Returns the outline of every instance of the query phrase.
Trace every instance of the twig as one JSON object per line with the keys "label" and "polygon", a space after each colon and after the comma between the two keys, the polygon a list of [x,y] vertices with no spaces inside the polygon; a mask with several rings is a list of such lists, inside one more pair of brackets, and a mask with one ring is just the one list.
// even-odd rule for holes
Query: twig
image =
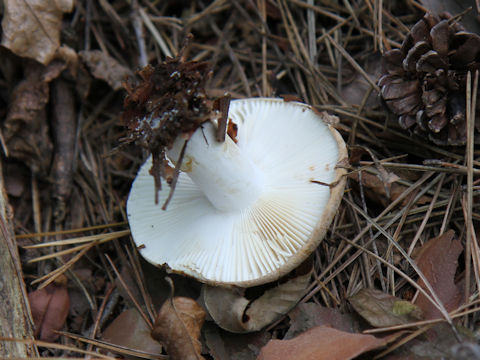
{"label": "twig", "polygon": [[141,7],[138,9],[141,17],[146,26],[150,31],[154,38],[157,43],[165,56],[169,57],[173,57],[172,53],[163,39],[161,35],[157,29],[143,9]]}
{"label": "twig", "polygon": [[471,72],[467,72],[466,95],[466,111],[467,133],[466,158],[467,172],[467,199],[466,203],[467,215],[466,234],[465,265],[465,288],[464,295],[465,301],[469,298],[470,292],[471,263],[472,259],[471,249],[472,245],[472,217],[473,195],[472,187],[473,187],[474,136],[475,122],[475,115],[476,97],[478,86],[478,71],[476,71],[472,92],[472,85]]}
{"label": "twig", "polygon": [[148,58],[146,50],[145,38],[143,24],[141,18],[139,5],[137,0],[131,0],[132,13],[131,13],[133,28],[134,26],[135,35],[137,40],[139,56],[139,67],[145,67],[148,63]]}

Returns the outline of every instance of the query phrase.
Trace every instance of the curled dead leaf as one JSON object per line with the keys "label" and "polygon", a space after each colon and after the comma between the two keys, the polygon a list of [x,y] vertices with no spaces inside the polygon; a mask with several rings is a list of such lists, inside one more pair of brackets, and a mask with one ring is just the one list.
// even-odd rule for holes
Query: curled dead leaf
{"label": "curled dead leaf", "polygon": [[363,353],[386,345],[388,340],[379,338],[369,335],[345,332],[326,326],[317,326],[305,332],[290,340],[271,340],[263,347],[257,360],[275,360],[279,359],[286,360],[344,360],[351,359]]}
{"label": "curled dead leaf", "polygon": [[259,354],[260,350],[271,338],[270,332],[266,331],[261,331],[250,333],[241,334],[224,331],[211,322],[206,323],[202,332],[205,339],[205,344],[208,349],[210,355],[216,360],[234,359],[239,360],[255,360]]}
{"label": "curled dead leaf", "polygon": [[303,296],[310,280],[312,270],[311,266],[308,271],[273,287],[267,290],[259,297],[251,301],[245,297],[245,289],[216,287],[205,285],[203,289],[203,301],[209,313],[218,326],[230,332],[241,333],[257,331],[274,322],[294,307]]}
{"label": "curled dead leaf", "polygon": [[133,77],[133,73],[126,67],[120,64],[117,60],[105,53],[99,50],[92,50],[88,51],[82,51],[78,54],[82,60],[87,66],[89,70],[95,78],[106,81],[114,90],[118,90],[122,88],[122,82],[128,77]]}
{"label": "curled dead leaf", "polygon": [[53,146],[49,136],[49,129],[47,121],[46,106],[49,99],[49,84],[53,79],[57,78],[66,67],[64,62],[55,61],[46,67],[32,61],[28,63],[25,69],[25,79],[18,83],[14,89],[11,96],[12,100],[9,106],[7,116],[3,124],[2,131],[10,156],[24,162],[35,172],[41,172],[46,173],[50,165]]}
{"label": "curled dead leaf", "polygon": [[354,332],[353,329],[358,327],[354,318],[351,314],[342,313],[338,308],[332,308],[323,306],[314,302],[309,302],[305,303],[301,303],[288,313],[288,317],[290,318],[290,326],[283,339],[289,339],[294,337],[307,330],[316,326],[323,325],[330,326],[342,331],[350,332]]}
{"label": "curled dead leaf", "polygon": [[371,325],[375,327],[387,327],[421,320],[423,318],[421,309],[407,301],[403,300],[391,295],[375,289],[369,289],[365,288],[360,290],[354,295],[349,298],[349,301],[355,310]]}
{"label": "curled dead leaf", "polygon": [[164,345],[171,360],[195,360],[204,359],[201,355],[201,344],[198,338],[205,319],[206,312],[192,299],[184,297],[175,297],[167,300],[162,306],[156,319],[152,333],[152,337]]}
{"label": "curled dead leaf", "polygon": [[34,59],[41,63],[46,65],[53,59],[60,44],[60,32],[63,13],[73,11],[74,0],[29,0],[27,5],[26,1],[14,0],[4,0],[4,14],[2,24],[3,33],[1,45],[5,46],[18,56]]}
{"label": "curled dead leaf", "polygon": [[59,336],[55,331],[62,329],[68,314],[70,306],[70,300],[67,288],[67,278],[61,274],[55,281],[43,288],[29,293],[28,296],[31,310],[35,326],[35,337],[44,341],[55,341]]}
{"label": "curled dead leaf", "polygon": [[[354,172],[349,175],[349,177],[364,187],[366,196],[373,201],[386,206],[391,202],[395,200],[406,191],[408,187],[398,182],[397,182],[400,178],[393,173],[389,172],[390,176],[385,181],[378,175],[363,171],[361,172],[361,176],[359,172]],[[429,203],[432,199],[427,196],[422,196],[416,203],[420,205]],[[402,205],[406,205],[408,198],[403,200]]]}

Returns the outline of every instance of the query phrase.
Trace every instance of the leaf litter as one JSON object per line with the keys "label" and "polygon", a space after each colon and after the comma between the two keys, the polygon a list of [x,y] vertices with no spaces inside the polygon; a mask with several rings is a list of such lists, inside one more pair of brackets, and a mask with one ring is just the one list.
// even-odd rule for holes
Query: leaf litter
{"label": "leaf litter", "polygon": [[[164,305],[173,325],[156,327],[163,342],[172,344],[161,355],[141,354],[147,359],[176,354],[178,346],[171,338],[181,321],[163,282],[155,295],[155,279],[131,252],[125,220],[125,202],[132,179],[147,154],[131,143],[118,148],[119,140],[127,135],[119,120],[125,95],[118,84],[148,62],[155,64],[179,53],[186,33],[194,33],[187,55],[193,61],[207,61],[213,73],[204,86],[210,98],[222,97],[226,91],[234,98],[285,95],[302,100],[341,119],[335,126],[352,147],[361,146],[371,155],[369,161],[350,161],[349,189],[330,231],[315,253],[313,277],[296,288],[296,297],[275,316],[275,322],[252,334],[233,334],[220,329],[211,317],[203,327],[196,321],[194,335],[184,331],[179,334],[198,347],[189,354],[198,357],[252,359],[278,352],[303,356],[308,348],[317,356],[329,352],[342,359],[353,358],[367,351],[373,357],[461,358],[460,351],[479,357],[472,335],[478,327],[478,295],[480,260],[475,230],[478,220],[478,154],[463,147],[443,147],[403,130],[379,100],[375,85],[378,74],[378,60],[382,52],[399,47],[412,27],[428,10],[447,9],[455,16],[459,12],[443,1],[400,2],[354,2],[281,0],[193,2],[189,5],[169,0],[160,5],[140,1],[124,2],[117,0],[107,2],[34,1],[29,9],[7,0],[2,10],[2,61],[0,69],[0,141],[7,165],[5,173],[25,275],[30,294],[51,290],[62,273],[70,279],[63,291],[82,298],[81,314],[76,312],[54,326],[39,325],[41,340],[58,341],[52,329],[75,329],[78,337],[62,335],[68,351],[51,342],[45,354],[51,356],[69,356],[73,347],[86,351],[107,346],[97,339],[125,313],[141,310],[153,325],[155,315]],[[58,140],[63,138],[50,115],[58,108],[52,94],[58,80],[72,85],[74,102],[65,108],[75,119],[68,131],[69,146],[61,150]],[[177,291],[196,300],[200,285],[178,275],[173,276]],[[254,317],[269,324],[274,317],[261,314],[268,304],[279,300],[281,285],[265,292],[268,299]],[[400,332],[389,341],[361,331],[381,333],[396,326],[411,333]],[[477,33],[478,21],[473,10],[461,19],[466,29]],[[91,277],[101,279],[96,286],[86,286],[87,280],[76,270],[89,268]],[[423,275],[423,281],[393,242],[411,255]],[[432,291],[454,321],[447,322],[432,301]],[[30,283],[38,280],[54,282],[37,291]],[[470,101],[475,102],[476,77],[472,73]],[[61,197],[64,204],[62,216],[54,199]],[[129,356],[128,349],[115,349],[115,353]],[[467,121],[474,122],[472,111],[466,111]],[[233,124],[228,124],[230,136],[236,137]],[[361,294],[361,306],[351,300]],[[111,263],[123,270],[113,273]],[[358,321],[357,312],[370,323]],[[189,300],[187,315],[195,305]],[[57,153],[69,155],[58,160]],[[69,167],[58,167],[65,160]],[[139,307],[132,303],[130,293]]]}
{"label": "leaf litter", "polygon": [[205,359],[201,354],[202,345],[198,338],[205,319],[205,310],[194,300],[190,298],[180,297],[172,297],[165,302],[160,309],[152,331],[152,337],[164,345],[169,356],[173,360],[182,360]]}
{"label": "leaf litter", "polygon": [[[455,282],[459,256],[463,250],[463,248],[459,240],[455,239],[455,233],[451,230],[438,237],[431,239],[420,249],[416,261],[419,267],[445,306],[448,311],[455,310],[462,302],[463,293],[461,284]],[[415,303],[423,312],[425,319],[433,319],[441,316],[438,311],[421,293],[416,300]],[[423,281],[419,280],[419,286],[424,287]]]}

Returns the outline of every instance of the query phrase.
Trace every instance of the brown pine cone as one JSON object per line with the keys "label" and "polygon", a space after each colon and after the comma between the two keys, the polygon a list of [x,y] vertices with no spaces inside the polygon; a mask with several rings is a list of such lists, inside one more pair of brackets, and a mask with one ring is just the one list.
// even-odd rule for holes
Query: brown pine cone
{"label": "brown pine cone", "polygon": [[[467,72],[471,71],[473,75],[480,67],[480,36],[468,32],[448,15],[443,14],[438,17],[428,13],[414,25],[402,44],[401,48],[386,52],[383,57],[383,75],[378,82],[381,89],[381,94],[386,104],[391,111],[399,116],[399,123],[403,128],[412,130],[416,134],[426,136],[437,145],[463,145],[467,139],[465,113]],[[477,111],[477,123],[480,119]],[[480,127],[476,124],[479,131]]]}

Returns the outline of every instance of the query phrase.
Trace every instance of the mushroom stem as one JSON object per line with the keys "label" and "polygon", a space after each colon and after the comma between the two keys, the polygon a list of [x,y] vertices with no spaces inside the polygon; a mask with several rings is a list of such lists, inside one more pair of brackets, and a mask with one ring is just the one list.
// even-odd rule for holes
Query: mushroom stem
{"label": "mushroom stem", "polygon": [[[215,127],[212,123],[206,121],[193,135],[188,141],[181,168],[201,190],[214,207],[222,211],[237,211],[245,208],[256,202],[264,188],[264,180],[263,176],[255,164],[243,154],[241,150],[228,135],[223,142],[217,142]],[[174,143],[173,148],[167,151],[167,155],[174,164],[179,158],[180,153],[184,145],[185,140],[180,137]]]}

